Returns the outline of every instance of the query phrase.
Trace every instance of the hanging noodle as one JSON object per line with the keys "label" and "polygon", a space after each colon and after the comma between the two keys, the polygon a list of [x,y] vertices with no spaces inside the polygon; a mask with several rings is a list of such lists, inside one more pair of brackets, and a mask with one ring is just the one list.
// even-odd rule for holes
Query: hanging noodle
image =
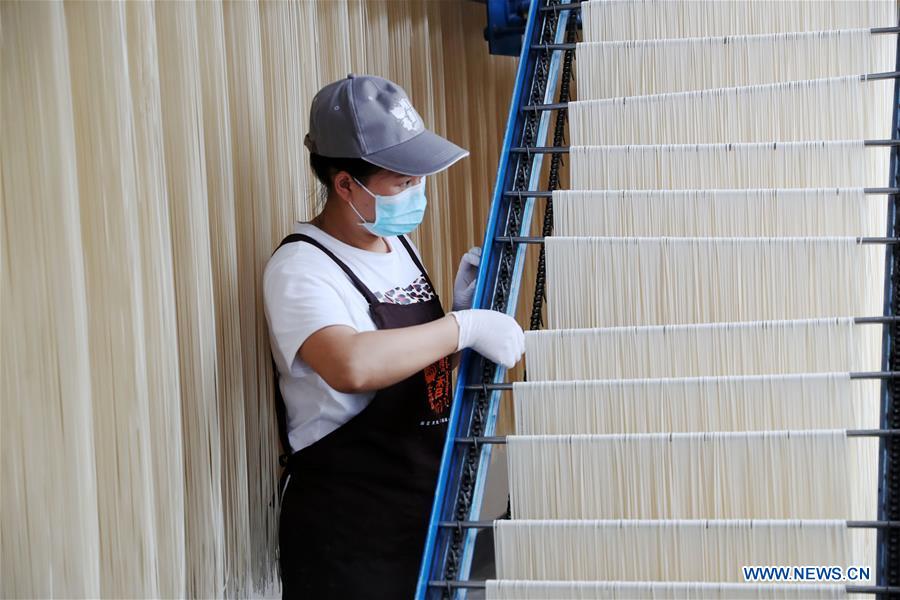
{"label": "hanging noodle", "polygon": [[517,435],[506,438],[512,515],[514,519],[637,519],[717,519],[740,518],[765,519],[797,518],[808,519],[876,519],[878,439],[873,437],[847,437],[843,429],[824,430],[576,435]]}
{"label": "hanging noodle", "polygon": [[186,582],[185,519],[171,517],[184,514],[184,464],[183,445],[172,437],[183,429],[179,391],[180,379],[177,353],[171,350],[178,347],[174,283],[170,266],[173,259],[164,155],[159,151],[163,143],[161,104],[159,95],[158,58],[153,6],[148,3],[127,3],[125,7],[127,22],[127,35],[136,41],[130,47],[129,64],[132,101],[142,108],[133,112],[137,201],[140,213],[138,224],[144,315],[144,337],[150,421],[152,439],[155,498],[155,521],[158,549],[158,584],[160,596],[173,597],[184,593]]}
{"label": "hanging noodle", "polygon": [[[0,583],[3,597],[49,597],[61,589],[71,596],[100,597],[101,591],[100,541],[97,476],[94,457],[91,366],[88,335],[88,309],[81,229],[71,225],[80,221],[78,172],[64,7],[61,3],[5,3],[0,3],[2,30],[0,37],[0,105],[0,192],[3,196],[2,269],[0,335],[2,345],[0,406],[2,410],[0,510]],[[42,111],[10,110],[6,107],[27,107],[34,102]],[[15,176],[33,170],[38,176]]]}
{"label": "hanging noodle", "polygon": [[843,30],[738,36],[615,42],[578,43],[576,68],[579,100],[587,100],[771,83],[842,76],[857,76],[867,73],[891,72],[894,68],[896,43],[892,36],[872,34],[869,29],[847,29]]}
{"label": "hanging noodle", "polygon": [[547,281],[547,322],[553,328],[600,327],[634,325],[677,324],[879,314],[883,303],[883,287],[879,276],[883,270],[884,248],[876,244],[860,244],[853,238],[646,238],[550,237],[546,239]]}
{"label": "hanging noodle", "polygon": [[867,146],[860,140],[851,141],[669,145],[607,146],[574,146],[570,147],[572,176],[571,189],[584,190],[621,189],[791,188],[824,187],[883,187],[885,176],[885,165],[889,164],[890,148],[885,146]]}
{"label": "hanging noodle", "polygon": [[864,81],[857,76],[808,80],[774,84],[710,89],[698,91],[571,102],[569,107],[571,145],[576,145],[670,144],[868,139],[890,138],[894,84],[892,79]]}
{"label": "hanging noodle", "polygon": [[856,324],[849,318],[815,319],[757,322],[529,331],[525,333],[526,358],[529,376],[533,381],[586,379],[620,379],[847,371],[876,371],[880,369],[882,328],[876,325]]}
{"label": "hanging noodle", "polygon": [[874,582],[874,554],[876,530],[848,529],[844,521],[817,520],[813,521],[793,520],[759,521],[743,520],[498,520],[493,523],[497,579],[665,581],[743,582],[742,565],[868,565]]}
{"label": "hanging noodle", "polygon": [[801,189],[692,190],[596,191],[557,190],[553,192],[553,231],[556,236],[601,236],[744,237],[787,237],[805,235],[838,236],[883,236],[888,204],[885,195],[864,193],[863,188],[843,189]]}
{"label": "hanging noodle", "polygon": [[842,28],[888,26],[896,23],[897,6],[894,0],[813,0],[780,0],[772,2],[723,0],[591,0],[581,7],[585,41],[626,40],[784,32],[807,31]]}
{"label": "hanging noodle", "polygon": [[637,433],[707,431],[749,431],[773,429],[822,429],[842,427],[861,429],[879,428],[880,381],[876,379],[851,380],[848,373],[804,373],[806,374],[611,380],[535,381],[513,383],[515,430],[518,435]]}

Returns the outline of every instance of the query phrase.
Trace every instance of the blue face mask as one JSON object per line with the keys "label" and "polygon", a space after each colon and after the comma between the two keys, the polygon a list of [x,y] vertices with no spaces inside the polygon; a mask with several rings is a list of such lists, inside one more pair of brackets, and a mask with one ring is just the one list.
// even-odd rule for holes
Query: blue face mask
{"label": "blue face mask", "polygon": [[404,190],[397,194],[387,196],[375,194],[354,178],[359,185],[375,198],[375,221],[371,223],[367,222],[350,203],[351,207],[362,220],[360,224],[376,236],[393,236],[408,233],[416,228],[422,221],[426,205],[425,184],[425,176],[419,183]]}

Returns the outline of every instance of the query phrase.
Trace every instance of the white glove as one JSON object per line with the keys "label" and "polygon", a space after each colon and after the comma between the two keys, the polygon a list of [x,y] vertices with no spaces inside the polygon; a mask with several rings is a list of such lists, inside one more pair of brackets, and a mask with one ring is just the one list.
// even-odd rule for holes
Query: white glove
{"label": "white glove", "polygon": [[456,276],[454,286],[452,310],[459,310],[470,309],[472,306],[482,249],[480,246],[475,246],[462,256]]}
{"label": "white glove", "polygon": [[469,347],[493,362],[500,364],[511,369],[521,357],[524,351],[524,331],[514,318],[498,311],[479,309],[469,309],[448,313],[454,316],[459,325],[459,339],[456,351]]}

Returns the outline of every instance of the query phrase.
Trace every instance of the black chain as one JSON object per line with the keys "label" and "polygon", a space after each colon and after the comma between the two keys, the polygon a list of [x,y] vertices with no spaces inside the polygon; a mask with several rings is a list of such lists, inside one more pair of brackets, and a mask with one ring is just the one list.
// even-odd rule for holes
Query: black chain
{"label": "black chain", "polygon": [[[885,470],[884,474],[883,505],[884,514],[877,518],[887,520],[900,520],[900,446],[894,436],[881,437],[884,446],[883,465]],[[893,528],[878,530],[881,541],[885,568],[883,585],[900,586],[900,531]],[[887,382],[888,400],[883,427],[893,429],[900,428],[900,380],[890,378]],[[896,315],[900,312],[900,247],[891,244],[891,261],[892,265],[891,284],[891,314]],[[891,370],[900,370],[900,354],[898,346],[900,339],[900,324],[893,323],[888,326],[889,365]],[[893,196],[892,201],[894,215],[899,207],[897,198]],[[895,222],[890,237],[894,237],[900,234]],[[885,599],[889,595],[878,595]]]}
{"label": "black chain", "polygon": [[[546,296],[545,277],[546,270],[545,261],[545,246],[541,243],[540,248],[530,323],[530,330],[537,330],[543,327],[542,307]],[[570,99],[570,80],[572,76],[572,64],[575,57],[575,49],[565,50],[562,68],[562,78],[560,84],[559,103],[568,103]],[[568,119],[567,108],[562,108],[557,111],[554,133],[553,146],[558,147],[566,145],[565,130]],[[551,159],[551,164],[547,189],[552,192],[559,189],[559,172],[563,159],[563,153],[553,153]],[[551,197],[546,199],[542,232],[542,236],[547,237],[551,236],[553,232],[553,202]],[[567,23],[566,43],[576,42],[577,28],[577,21],[574,14]]]}
{"label": "black chain", "polygon": [[[884,452],[882,456],[884,472],[883,489],[883,513],[877,517],[884,520],[900,520],[900,444],[894,435],[880,438]],[[900,586],[900,531],[892,527],[878,531],[884,568],[883,586]],[[888,396],[886,409],[881,426],[888,429],[900,429],[900,379],[890,379],[885,383]],[[890,299],[890,315],[900,315],[900,245],[890,245],[891,290]],[[887,327],[888,363],[890,370],[900,370],[900,324],[892,323]],[[892,237],[900,236],[900,227],[898,223],[900,200],[897,196],[891,196],[890,203],[891,226],[887,236]],[[891,187],[900,187],[900,159],[897,148],[893,148],[891,154]],[[900,122],[895,114],[894,139],[900,138]],[[879,594],[878,598],[889,598],[891,594]],[[898,68],[900,68],[900,47],[898,47]],[[900,111],[900,106],[895,106],[895,112]]]}

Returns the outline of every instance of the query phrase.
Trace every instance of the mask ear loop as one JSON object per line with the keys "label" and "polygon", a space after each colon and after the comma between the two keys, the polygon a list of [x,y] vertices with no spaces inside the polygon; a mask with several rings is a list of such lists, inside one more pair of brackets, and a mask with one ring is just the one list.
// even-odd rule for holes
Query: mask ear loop
{"label": "mask ear loop", "polygon": [[354,181],[368,193],[372,196],[372,197],[377,199],[377,195],[372,192],[364,185],[360,182],[354,177],[351,176]]}
{"label": "mask ear loop", "polygon": [[[358,224],[362,226],[366,225],[370,225],[374,223],[368,222],[357,210],[354,205],[352,201],[349,202],[351,208],[354,212],[361,220]],[[360,182],[354,177],[352,178],[358,185],[364,189],[371,195],[377,198],[375,194],[374,194],[369,190]],[[377,222],[377,215],[376,220]]]}

